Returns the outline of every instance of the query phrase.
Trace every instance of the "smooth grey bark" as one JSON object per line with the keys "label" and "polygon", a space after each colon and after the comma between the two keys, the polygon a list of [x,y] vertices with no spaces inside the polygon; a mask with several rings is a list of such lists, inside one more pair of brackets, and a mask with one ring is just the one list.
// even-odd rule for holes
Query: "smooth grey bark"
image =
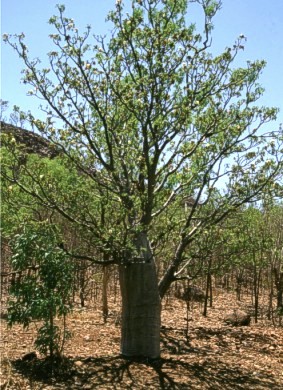
{"label": "smooth grey bark", "polygon": [[141,356],[151,358],[158,358],[160,355],[160,340],[161,306],[158,288],[158,283],[156,269],[148,241],[145,233],[139,233],[135,244],[139,254],[138,258],[130,259],[119,267],[121,293],[122,297],[122,324],[121,351],[122,355],[130,357]]}

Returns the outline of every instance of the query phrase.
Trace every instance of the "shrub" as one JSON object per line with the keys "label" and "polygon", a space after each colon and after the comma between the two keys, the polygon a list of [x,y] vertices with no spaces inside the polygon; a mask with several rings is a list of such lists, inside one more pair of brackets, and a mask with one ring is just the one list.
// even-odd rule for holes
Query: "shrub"
{"label": "shrub", "polygon": [[[11,242],[12,255],[11,260],[12,273],[14,277],[9,291],[10,295],[8,310],[8,322],[11,327],[15,323],[19,323],[26,327],[33,321],[42,321],[43,323],[39,329],[35,343],[36,348],[45,355],[49,354],[52,359],[61,356],[64,346],[65,341],[70,335],[66,327],[66,316],[72,309],[70,300],[73,275],[73,263],[58,245],[59,239],[59,232],[56,226],[45,222],[41,223],[29,223],[23,225],[20,233],[15,236]],[[56,318],[61,320],[61,327],[55,324]]]}

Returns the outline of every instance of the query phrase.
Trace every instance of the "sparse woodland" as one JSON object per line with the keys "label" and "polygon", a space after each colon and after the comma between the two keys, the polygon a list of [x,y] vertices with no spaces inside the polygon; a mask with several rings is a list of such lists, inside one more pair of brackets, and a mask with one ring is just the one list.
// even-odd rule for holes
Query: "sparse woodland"
{"label": "sparse woodland", "polygon": [[[7,288],[14,276],[3,273],[10,271],[8,259],[11,255],[7,246],[2,241],[2,254],[7,255],[3,259],[1,300],[4,315],[1,320],[3,345],[1,350],[2,358],[2,372],[1,381],[3,388],[18,389],[62,388],[141,389],[208,389],[212,386],[217,389],[279,389],[282,385],[283,334],[282,327],[282,317],[278,308],[278,294],[274,266],[279,266],[280,262],[276,262],[275,250],[269,248],[270,257],[262,265],[259,261],[256,266],[257,274],[255,274],[255,264],[248,261],[248,254],[239,257],[235,263],[225,263],[225,258],[219,255],[219,246],[213,257],[213,261],[208,269],[205,257],[201,268],[199,261],[194,264],[196,277],[191,281],[177,281],[162,301],[161,359],[150,361],[142,358],[129,360],[123,359],[120,354],[121,301],[117,268],[96,266],[84,263],[76,266],[72,295],[73,310],[67,317],[67,325],[72,337],[64,345],[65,361],[52,373],[48,361],[35,350],[34,342],[36,338],[39,323],[33,321],[27,329],[15,324],[11,329],[6,326],[7,316]],[[251,316],[250,326],[232,326],[224,322],[225,316],[236,310],[242,310]],[[188,285],[198,286],[198,290],[192,295],[180,299]],[[205,296],[208,278],[211,282],[208,296]],[[205,317],[204,312],[206,297],[208,301]],[[255,296],[255,285],[258,293],[257,300]],[[56,320],[61,327],[62,321]],[[262,257],[258,251],[258,260]]]}
{"label": "sparse woodland", "polygon": [[4,41],[14,49],[24,63],[23,82],[31,87],[30,93],[44,100],[45,120],[40,120],[16,107],[12,116],[1,123],[2,257],[1,270],[2,338],[2,389],[72,388],[131,389],[265,389],[282,387],[283,337],[282,331],[283,291],[282,129],[271,129],[279,110],[259,105],[263,90],[257,81],[266,64],[262,61],[248,61],[245,68],[234,68],[234,61],[246,42],[243,35],[216,57],[209,52],[213,31],[212,21],[221,4],[210,0],[196,1],[203,10],[204,20],[201,34],[186,13],[190,0],[133,0],[128,14],[123,1],[119,1],[107,18],[114,28],[108,38],[92,37],[90,26],[83,34],[79,32],[63,6],[58,6],[58,15],[50,18],[54,51],[49,53],[49,68],[41,67],[39,60],[30,58],[24,36],[4,36]]}

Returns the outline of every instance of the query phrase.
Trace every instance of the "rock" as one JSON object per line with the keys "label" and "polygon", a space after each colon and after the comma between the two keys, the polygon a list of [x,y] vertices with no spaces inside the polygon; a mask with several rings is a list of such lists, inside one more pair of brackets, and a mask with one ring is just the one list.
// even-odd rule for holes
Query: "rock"
{"label": "rock", "polygon": [[84,363],[83,362],[78,360],[79,361],[75,361],[74,364],[76,367],[81,367]]}
{"label": "rock", "polygon": [[243,311],[236,309],[231,312],[227,313],[224,318],[224,322],[227,324],[234,326],[248,326],[250,323],[251,319],[250,315]]}
{"label": "rock", "polygon": [[13,136],[17,144],[23,145],[22,151],[27,154],[35,153],[43,157],[53,158],[59,155],[59,151],[50,141],[38,134],[32,131],[27,130],[1,121],[0,125],[1,127],[1,133]]}
{"label": "rock", "polygon": [[92,336],[91,335],[87,335],[84,337],[84,341],[90,342],[94,340]]}
{"label": "rock", "polygon": [[175,294],[176,297],[178,298],[186,301],[191,300],[189,301],[203,302],[205,298],[205,294],[198,286],[192,285],[187,287],[183,290],[178,290]]}

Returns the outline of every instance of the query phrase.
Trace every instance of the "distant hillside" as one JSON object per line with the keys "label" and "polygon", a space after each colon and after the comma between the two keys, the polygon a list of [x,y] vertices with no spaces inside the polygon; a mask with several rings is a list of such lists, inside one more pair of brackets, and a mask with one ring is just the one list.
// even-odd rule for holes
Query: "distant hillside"
{"label": "distant hillside", "polygon": [[47,157],[52,158],[56,157],[59,153],[53,145],[47,140],[41,136],[33,132],[1,121],[1,133],[8,134],[12,134],[18,144],[24,145],[24,150],[28,153],[35,153],[43,157]]}

